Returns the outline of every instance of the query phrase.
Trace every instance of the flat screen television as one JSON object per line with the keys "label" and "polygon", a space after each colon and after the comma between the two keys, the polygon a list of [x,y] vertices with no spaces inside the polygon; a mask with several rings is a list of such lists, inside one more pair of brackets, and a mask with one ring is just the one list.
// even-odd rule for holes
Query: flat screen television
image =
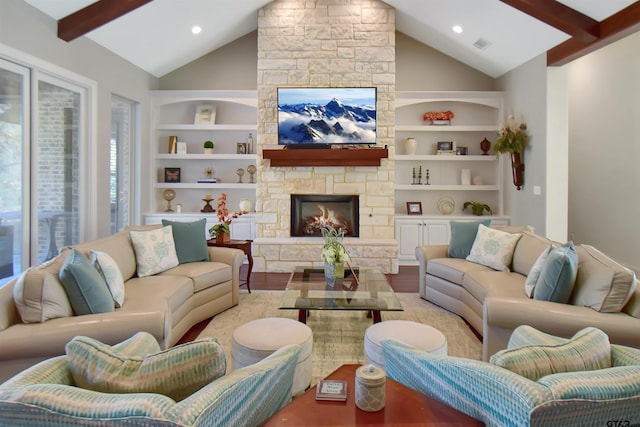
{"label": "flat screen television", "polygon": [[313,144],[331,145],[338,144],[376,144],[376,100],[377,92],[375,87],[351,88],[289,88],[278,88],[278,145]]}

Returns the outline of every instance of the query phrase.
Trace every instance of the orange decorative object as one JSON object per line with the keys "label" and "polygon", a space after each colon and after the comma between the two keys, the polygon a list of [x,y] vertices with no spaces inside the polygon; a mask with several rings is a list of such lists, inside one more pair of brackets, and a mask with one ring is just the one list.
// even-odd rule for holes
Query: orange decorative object
{"label": "orange decorative object", "polygon": [[437,121],[442,120],[449,121],[455,117],[455,114],[451,111],[443,111],[441,112],[428,112],[424,113],[423,120],[426,121]]}

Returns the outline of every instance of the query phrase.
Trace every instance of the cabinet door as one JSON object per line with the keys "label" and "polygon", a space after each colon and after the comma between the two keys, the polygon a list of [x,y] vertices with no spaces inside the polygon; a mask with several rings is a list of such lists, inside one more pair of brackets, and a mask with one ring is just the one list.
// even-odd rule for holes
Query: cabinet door
{"label": "cabinet door", "polygon": [[231,238],[238,240],[255,240],[255,231],[254,222],[250,220],[243,220],[243,218],[238,218],[233,221],[230,225],[231,233]]}
{"label": "cabinet door", "polygon": [[423,239],[423,233],[425,229],[421,220],[397,220],[396,225],[395,236],[399,244],[399,259],[414,260],[415,258],[415,248],[422,245]]}
{"label": "cabinet door", "polygon": [[425,221],[423,228],[425,229],[423,235],[424,233],[423,245],[448,244],[450,239],[450,230],[448,221],[439,221],[433,222],[429,221]]}

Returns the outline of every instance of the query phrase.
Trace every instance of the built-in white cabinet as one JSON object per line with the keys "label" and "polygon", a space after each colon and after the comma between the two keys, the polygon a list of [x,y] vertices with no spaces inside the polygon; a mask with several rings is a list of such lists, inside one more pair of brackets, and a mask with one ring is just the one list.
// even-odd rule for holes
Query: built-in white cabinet
{"label": "built-in white cabinet", "polygon": [[509,225],[509,218],[496,216],[489,217],[485,216],[455,216],[451,217],[435,216],[396,215],[395,220],[395,237],[399,244],[398,256],[400,265],[417,265],[417,260],[415,254],[416,247],[426,245],[448,244],[451,238],[451,232],[450,221],[475,221],[491,218],[491,225]]}
{"label": "built-in white cabinet", "polygon": [[[503,96],[501,92],[396,92],[396,139],[394,185],[396,214],[407,213],[407,202],[420,202],[424,215],[441,215],[440,202],[444,197],[455,204],[453,214],[471,214],[462,210],[465,201],[473,201],[485,203],[491,207],[494,215],[504,215],[502,173],[501,159],[490,153],[484,156],[480,144],[485,138],[493,143],[503,116]],[[423,120],[424,112],[452,111],[455,115],[448,125],[433,125]],[[438,148],[449,144],[453,150],[463,148],[467,155],[438,154]],[[406,141],[409,137],[415,139],[415,153],[409,153]]]}
{"label": "built-in white cabinet", "polygon": [[[164,213],[144,214],[144,225],[161,224],[163,219],[180,222],[193,222],[205,218],[207,222],[206,226],[206,230],[218,223],[217,214],[205,213],[184,213],[178,214],[174,212],[168,212]],[[243,240],[254,240],[256,235],[255,214],[245,214],[233,220],[230,225],[232,239]],[[205,233],[206,238],[210,238],[208,232]]]}

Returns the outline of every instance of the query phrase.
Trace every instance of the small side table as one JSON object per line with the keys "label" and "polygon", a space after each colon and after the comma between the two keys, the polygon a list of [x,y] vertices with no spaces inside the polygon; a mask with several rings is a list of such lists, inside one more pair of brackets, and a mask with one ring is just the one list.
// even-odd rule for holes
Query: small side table
{"label": "small side table", "polygon": [[253,264],[252,252],[251,251],[252,240],[233,240],[233,239],[228,242],[222,243],[217,243],[215,239],[210,239],[206,241],[208,246],[217,247],[226,247],[230,248],[239,249],[243,251],[247,257],[248,261],[248,268],[245,283],[247,287],[248,292],[251,293],[250,284],[250,278],[252,270]]}

